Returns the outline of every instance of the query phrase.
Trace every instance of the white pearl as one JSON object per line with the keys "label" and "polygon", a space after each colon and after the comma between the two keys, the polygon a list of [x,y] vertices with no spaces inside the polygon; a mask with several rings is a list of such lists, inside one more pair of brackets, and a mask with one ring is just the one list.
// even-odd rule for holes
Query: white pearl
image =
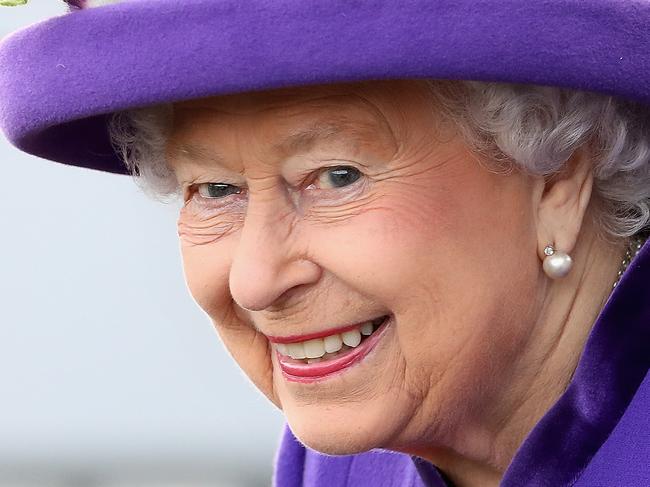
{"label": "white pearl", "polygon": [[543,269],[549,278],[556,279],[566,276],[571,270],[573,263],[572,258],[567,254],[563,252],[555,251],[555,254],[545,257],[543,263]]}

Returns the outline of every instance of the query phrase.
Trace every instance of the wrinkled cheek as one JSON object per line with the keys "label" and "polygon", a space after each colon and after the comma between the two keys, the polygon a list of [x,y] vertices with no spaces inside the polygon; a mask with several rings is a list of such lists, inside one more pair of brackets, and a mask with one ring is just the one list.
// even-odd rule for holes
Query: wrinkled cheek
{"label": "wrinkled cheek", "polygon": [[227,218],[194,211],[185,206],[181,211],[177,223],[178,234],[186,281],[191,294],[199,306],[214,320],[219,321],[227,310],[230,303],[230,296],[228,282],[231,257],[234,243],[234,233],[238,226],[239,218],[235,216]]}
{"label": "wrinkled cheek", "polygon": [[201,212],[198,214],[186,207],[181,210],[177,223],[177,230],[179,238],[185,246],[199,246],[212,244],[226,237],[236,230],[241,223],[240,215],[227,215],[227,218],[220,215],[207,216]]}
{"label": "wrinkled cheek", "polygon": [[209,316],[221,340],[232,357],[258,389],[278,407],[280,403],[274,392],[272,380],[272,367],[268,342],[264,336],[256,331],[243,317],[238,314],[229,290],[229,273],[232,251],[235,244],[234,239],[226,239],[215,244],[198,246],[181,240],[181,249],[186,281],[190,292],[196,302]]}
{"label": "wrinkled cheek", "polygon": [[210,318],[221,340],[232,357],[258,389],[279,407],[280,403],[274,392],[273,381],[273,370],[269,345],[265,336],[258,332],[245,318],[239,314],[230,292],[229,279],[232,260],[238,240],[237,232],[243,224],[244,216],[242,212],[234,212],[225,214],[197,211],[185,207],[179,216],[178,223],[178,232],[186,282],[189,290],[196,303]]}
{"label": "wrinkled cheek", "polygon": [[180,243],[185,279],[189,290],[196,303],[214,320],[220,324],[228,312],[231,304],[231,298],[228,284],[230,263],[230,255],[228,242],[223,241],[217,244],[204,245],[198,246],[181,238]]}

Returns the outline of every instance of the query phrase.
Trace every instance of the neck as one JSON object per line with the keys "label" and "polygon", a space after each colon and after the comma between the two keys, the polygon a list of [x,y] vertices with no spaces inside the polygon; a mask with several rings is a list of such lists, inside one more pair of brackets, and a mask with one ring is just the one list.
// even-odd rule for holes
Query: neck
{"label": "neck", "polygon": [[457,487],[488,487],[497,486],[520,445],[533,427],[558,399],[568,386],[592,327],[610,294],[626,251],[626,241],[611,242],[598,237],[592,226],[585,229],[572,254],[575,263],[570,274],[563,279],[551,281],[544,277],[540,278],[540,292],[543,297],[542,307],[524,352],[510,372],[507,385],[489,410],[484,410],[479,418],[458,436],[464,439],[452,449],[414,453],[433,463],[445,473]]}

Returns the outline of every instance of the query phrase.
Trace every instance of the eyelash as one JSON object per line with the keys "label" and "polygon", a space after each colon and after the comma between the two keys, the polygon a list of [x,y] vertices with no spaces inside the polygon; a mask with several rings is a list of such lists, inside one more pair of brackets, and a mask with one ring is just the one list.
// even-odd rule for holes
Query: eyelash
{"label": "eyelash", "polygon": [[[204,182],[192,184],[188,187],[188,199],[192,198],[201,201],[214,203],[223,201],[229,196],[241,194],[244,192],[244,189],[233,184],[225,182]],[[339,164],[338,165],[322,167],[314,171],[309,172],[299,186],[301,190],[310,186],[325,172],[337,169],[351,169],[357,172],[359,175],[357,179],[348,185],[337,188],[333,188],[330,190],[344,190],[349,187],[354,186],[361,178],[365,174],[355,166]],[[200,188],[205,185],[212,185],[210,184],[236,188],[237,191],[221,197],[214,197],[204,196],[200,194]]]}

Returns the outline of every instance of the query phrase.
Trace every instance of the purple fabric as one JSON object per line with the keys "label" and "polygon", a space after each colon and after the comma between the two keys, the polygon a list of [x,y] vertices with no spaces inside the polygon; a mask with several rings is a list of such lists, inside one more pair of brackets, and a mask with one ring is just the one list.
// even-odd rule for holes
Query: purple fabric
{"label": "purple fabric", "polygon": [[90,9],[77,10],[19,31],[5,38],[0,46],[0,127],[11,142],[24,151],[52,160],[114,172],[124,172],[124,168],[110,146],[105,127],[106,113],[134,106],[273,87],[365,79],[420,77],[491,80],[557,85],[606,92],[650,104],[650,2],[639,0],[326,0],[137,0]]}
{"label": "purple fabric", "polygon": [[[557,486],[572,485],[611,433],[623,414],[646,375],[650,364],[650,247],[647,243],[631,264],[606,304],[593,328],[569,387],[531,432],[519,450],[505,474],[502,485],[548,485]],[[650,467],[649,458],[646,467]]]}
{"label": "purple fabric", "polygon": [[650,374],[647,374],[632,402],[624,414],[620,422],[580,477],[574,487],[650,486],[650,420]]}
{"label": "purple fabric", "polygon": [[400,487],[447,487],[433,465],[420,459],[414,462],[408,455],[378,449],[362,454],[342,456],[327,456],[305,447],[297,440],[287,426],[284,431],[276,460],[273,485],[279,487],[341,487],[345,486]]}
{"label": "purple fabric", "polygon": [[[501,487],[650,487],[650,356],[650,240],[628,268],[594,324],[573,377],[566,391],[531,431],[516,453],[501,482]],[[424,460],[406,455],[377,450],[357,455],[335,457],[322,455],[301,445],[286,427],[276,461],[275,485],[279,487],[372,486],[410,486],[445,487],[444,474]]]}

